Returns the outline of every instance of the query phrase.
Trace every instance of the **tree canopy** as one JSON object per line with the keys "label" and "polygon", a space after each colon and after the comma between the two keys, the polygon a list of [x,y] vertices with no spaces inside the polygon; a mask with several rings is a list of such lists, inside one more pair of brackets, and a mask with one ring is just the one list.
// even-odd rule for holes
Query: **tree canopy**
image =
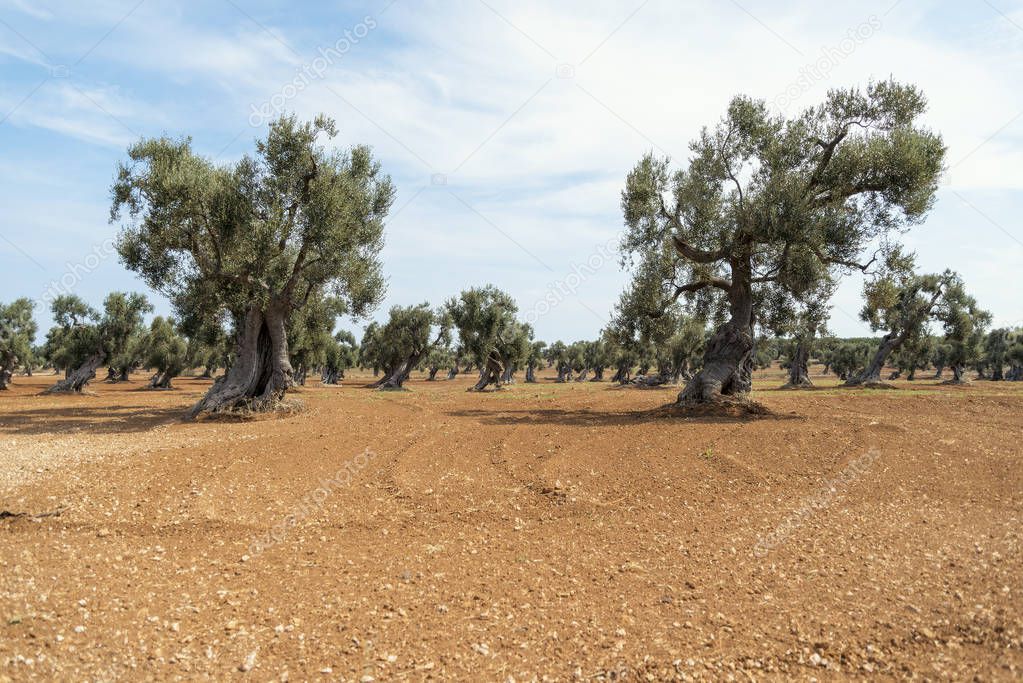
{"label": "tree canopy", "polygon": [[691,156],[685,168],[672,171],[669,160],[646,155],[629,175],[621,198],[626,228],[622,243],[623,258],[646,289],[658,292],[654,314],[684,296],[693,305],[725,311],[728,318],[707,346],[703,367],[680,395],[680,400],[697,401],[748,392],[755,325],[770,326],[785,302],[810,290],[833,269],[865,269],[872,261],[860,259],[864,249],[902,228],[922,221],[933,202],[946,152],[941,137],[918,122],[927,107],[923,94],[913,87],[886,80],[861,89],[831,90],[823,103],[791,118],[771,114],[764,102],[745,97],[734,98],[721,122],[705,131],[691,144]]}
{"label": "tree canopy", "polygon": [[117,247],[123,262],[153,288],[167,295],[179,310],[197,308],[211,318],[225,311],[235,324],[236,359],[224,381],[216,384],[192,412],[215,412],[243,405],[262,407],[278,401],[293,382],[285,327],[290,314],[320,293],[337,298],[353,316],[364,314],[380,301],[385,285],[378,256],[383,244],[384,219],[394,198],[394,188],[366,146],[355,146],[345,150],[330,149],[319,143],[321,136],[331,139],[337,135],[333,120],[322,116],[303,124],[294,117],[282,117],[271,124],[265,139],[257,142],[256,153],[230,165],[218,165],[192,151],[190,139],[148,138],[130,147],[127,162],[119,166],[113,189],[111,220],[125,220]]}

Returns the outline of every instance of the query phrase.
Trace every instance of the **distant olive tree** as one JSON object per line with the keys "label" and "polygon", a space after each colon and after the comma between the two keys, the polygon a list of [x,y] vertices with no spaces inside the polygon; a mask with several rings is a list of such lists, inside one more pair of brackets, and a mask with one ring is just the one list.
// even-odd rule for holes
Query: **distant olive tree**
{"label": "distant olive tree", "polygon": [[27,298],[19,298],[8,304],[0,303],[0,390],[6,390],[19,364],[27,366],[29,373],[33,362],[33,343],[37,330],[37,326],[33,319],[34,302]]}
{"label": "distant olive tree", "polygon": [[948,364],[953,371],[953,378],[945,382],[951,384],[963,384],[967,382],[965,375],[966,368],[980,360],[986,330],[991,321],[991,314],[979,307],[974,297],[968,294],[962,281],[957,275],[947,281],[935,315],[944,328],[946,342],[949,346]]}
{"label": "distant olive tree", "polygon": [[188,344],[186,339],[181,335],[172,319],[157,316],[152,322],[149,329],[142,339],[141,346],[144,365],[156,371],[149,382],[152,389],[173,389],[172,380],[184,371],[188,358]]}
{"label": "distant olive tree", "polygon": [[485,287],[469,289],[448,301],[446,306],[448,314],[458,332],[460,343],[470,360],[480,368],[479,380],[469,391],[482,391],[492,384],[499,390],[505,373],[522,356],[524,331],[515,318],[518,308],[511,296],[489,284]]}
{"label": "distant olive tree", "polygon": [[46,393],[81,392],[95,376],[98,368],[108,359],[114,359],[124,352],[128,344],[139,336],[142,329],[143,315],[151,311],[152,307],[144,295],[115,292],[106,297],[102,314],[94,310],[78,297],[71,295],[57,296],[52,303],[51,309],[57,324],[48,334],[47,341],[55,366],[65,369],[65,377],[49,388]]}
{"label": "distant olive tree", "polygon": [[884,336],[880,339],[870,362],[860,371],[846,381],[847,386],[882,384],[881,373],[890,356],[908,343],[915,343],[928,332],[928,324],[945,290],[958,278],[950,270],[940,274],[917,274],[914,270],[912,256],[903,256],[898,250],[889,255],[884,268],[864,284],[864,306],[859,316],[875,331],[885,331]]}

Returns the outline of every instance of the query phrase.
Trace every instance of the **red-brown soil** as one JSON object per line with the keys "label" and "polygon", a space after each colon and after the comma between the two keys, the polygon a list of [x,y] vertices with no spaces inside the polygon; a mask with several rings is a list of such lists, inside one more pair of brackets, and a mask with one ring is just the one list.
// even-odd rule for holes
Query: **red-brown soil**
{"label": "red-brown soil", "polygon": [[772,414],[765,417],[665,417],[651,410],[672,400],[675,390],[632,390],[601,383],[516,385],[500,393],[467,394],[468,377],[446,382],[412,381],[408,392],[377,393],[350,378],[341,389],[312,384],[296,393],[306,411],[283,418],[186,423],[179,418],[209,383],[182,377],[173,392],[146,391],[142,375],[129,384],[92,384],[92,396],[39,396],[52,377],[21,378],[0,397],[0,510],[27,515],[0,517],[0,680],[223,679],[359,680],[710,679],[908,677],[1018,681],[1023,674],[1023,384],[983,382],[952,388],[926,379],[885,391],[836,389],[827,378],[816,391],[777,391],[783,376],[776,371],[757,380],[755,396]]}

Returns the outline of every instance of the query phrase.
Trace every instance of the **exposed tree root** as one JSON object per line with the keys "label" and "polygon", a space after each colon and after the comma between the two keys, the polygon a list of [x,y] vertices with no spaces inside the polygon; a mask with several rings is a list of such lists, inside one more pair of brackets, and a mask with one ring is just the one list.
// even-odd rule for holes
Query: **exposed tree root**
{"label": "exposed tree root", "polygon": [[193,419],[197,421],[223,421],[227,422],[248,421],[291,416],[305,411],[306,407],[304,403],[297,399],[286,399],[271,401],[264,399],[256,399],[242,405],[220,409],[214,412],[203,412],[196,415]]}
{"label": "exposed tree root", "polygon": [[752,400],[746,396],[741,397],[723,397],[711,400],[691,401],[680,401],[651,410],[648,414],[654,417],[677,418],[705,417],[730,418],[749,418],[774,417],[776,414],[758,402]]}

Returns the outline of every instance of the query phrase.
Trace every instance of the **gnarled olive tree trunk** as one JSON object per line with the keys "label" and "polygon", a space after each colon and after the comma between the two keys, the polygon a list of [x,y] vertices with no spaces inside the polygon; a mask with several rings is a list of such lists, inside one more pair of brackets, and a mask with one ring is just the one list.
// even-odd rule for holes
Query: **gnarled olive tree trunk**
{"label": "gnarled olive tree trunk", "polygon": [[105,352],[100,350],[88,357],[84,363],[73,371],[67,371],[64,379],[59,381],[44,392],[47,394],[56,393],[81,392],[90,381],[95,378],[97,369],[101,366],[106,356]]}
{"label": "gnarled olive tree trunk", "polygon": [[750,393],[754,356],[754,340],[751,325],[746,321],[735,322],[734,317],[714,333],[705,348],[702,369],[688,381],[677,399],[679,403],[703,403],[716,401],[728,397],[742,397]]}
{"label": "gnarled olive tree trunk", "polygon": [[[7,390],[17,365],[18,360],[16,355],[11,351],[0,352],[0,390]],[[29,376],[31,376],[30,366],[29,364]]]}
{"label": "gnarled olive tree trunk", "polygon": [[150,388],[155,389],[161,389],[166,390],[173,389],[172,382],[173,378],[178,374],[171,369],[157,372],[150,381]]}
{"label": "gnarled olive tree trunk", "polygon": [[527,364],[525,379],[525,383],[537,383],[536,372],[536,365],[533,361]]}
{"label": "gnarled olive tree trunk", "polygon": [[194,418],[202,414],[213,414],[245,406],[257,410],[269,409],[279,402],[293,383],[293,371],[289,359],[285,327],[286,314],[284,305],[272,305],[263,310],[254,306],[247,311],[237,334],[235,360],[224,376],[218,379],[203,398],[192,409],[189,416]]}
{"label": "gnarled olive tree trunk", "polygon": [[730,319],[715,331],[705,347],[702,367],[687,383],[678,397],[678,404],[708,403],[730,398],[744,398],[752,389],[752,375],[755,359],[754,351],[752,278],[750,258],[739,255],[731,263],[732,281],[727,290],[729,302]]}
{"label": "gnarled olive tree trunk", "polygon": [[505,370],[505,366],[499,354],[495,350],[487,358],[486,362],[480,371],[479,379],[476,384],[467,391],[483,391],[492,383],[498,391],[501,387],[501,379]]}
{"label": "gnarled olive tree trunk", "polygon": [[801,338],[797,340],[796,348],[790,361],[789,378],[784,388],[801,388],[812,387],[813,384],[809,377],[808,365],[809,361],[809,345],[805,339]]}
{"label": "gnarled olive tree trunk", "polygon": [[504,369],[502,373],[500,378],[501,384],[511,384],[515,383],[514,374],[516,370],[514,363],[508,363]]}
{"label": "gnarled olive tree trunk", "polygon": [[965,366],[954,364],[951,367],[953,374],[953,378],[944,382],[944,384],[951,385],[955,385],[968,384],[969,382],[965,376]]}
{"label": "gnarled olive tree trunk", "polygon": [[378,388],[382,390],[400,390],[404,388],[404,383],[409,377],[413,369],[418,365],[421,354],[413,354],[401,363],[380,382]]}
{"label": "gnarled olive tree trunk", "polygon": [[631,379],[631,367],[625,363],[619,365],[616,372],[611,381],[623,384],[629,383]]}
{"label": "gnarled olive tree trunk", "polygon": [[866,368],[846,381],[844,386],[855,386],[877,384],[882,384],[881,373],[888,357],[902,345],[905,335],[890,332],[882,338],[876,351],[871,361]]}

